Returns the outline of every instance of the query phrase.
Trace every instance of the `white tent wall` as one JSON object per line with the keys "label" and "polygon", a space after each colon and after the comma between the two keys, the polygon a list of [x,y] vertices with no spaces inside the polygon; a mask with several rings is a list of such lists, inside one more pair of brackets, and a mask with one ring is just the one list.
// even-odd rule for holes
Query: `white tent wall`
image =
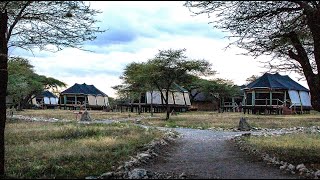
{"label": "white tent wall", "polygon": [[50,104],[50,98],[46,97],[42,98],[44,99],[44,104]]}
{"label": "white tent wall", "polygon": [[[174,104],[173,95],[171,91],[169,91],[168,96],[168,104]],[[163,93],[165,97],[166,92],[164,90]],[[165,102],[165,101],[164,100],[164,102]]]}
{"label": "white tent wall", "polygon": [[91,95],[86,96],[88,97],[88,104],[91,105],[97,105],[96,101],[96,97]]}
{"label": "white tent wall", "polygon": [[104,97],[105,106],[109,106],[109,102],[108,97]]}
{"label": "white tent wall", "polygon": [[174,95],[175,104],[180,105],[185,105],[185,101],[183,95],[183,93],[179,92],[175,92],[173,93]]}
{"label": "white tent wall", "polygon": [[100,106],[105,106],[104,97],[103,96],[99,96],[99,94],[96,98],[97,102],[97,105]]}
{"label": "white tent wall", "polygon": [[[191,105],[189,94],[188,92],[169,92],[169,98],[168,96],[169,102],[169,104],[174,104],[173,97],[174,95],[175,104],[180,105]],[[153,95],[152,93],[153,99],[153,104],[162,104],[161,99],[161,95],[159,91],[153,91]],[[149,90],[147,93],[146,91],[147,104],[151,104],[151,93]],[[164,96],[165,95],[165,91],[163,91]],[[165,104],[165,101],[164,102]]]}
{"label": "white tent wall", "polygon": [[187,105],[191,105],[190,96],[189,98],[189,93],[188,92],[184,92],[184,96],[186,104]]}
{"label": "white tent wall", "polygon": [[294,90],[290,90],[288,91],[289,95],[289,96],[291,100],[292,105],[300,106],[301,104],[300,98],[299,96],[299,92]]}
{"label": "white tent wall", "polygon": [[311,99],[309,93],[305,91],[299,91],[299,93],[301,100],[302,106],[307,106],[311,107]]}
{"label": "white tent wall", "polygon": [[34,99],[33,97],[31,101],[33,105],[36,105],[37,104],[36,99],[36,97],[34,97]]}
{"label": "white tent wall", "polygon": [[[159,91],[153,91],[152,96],[153,99],[152,103],[155,104],[162,104],[161,99],[161,95]],[[146,94],[147,100],[147,104],[151,104],[151,93],[149,90]]]}
{"label": "white tent wall", "polygon": [[50,101],[52,105],[57,105],[58,103],[58,98],[50,97]]}

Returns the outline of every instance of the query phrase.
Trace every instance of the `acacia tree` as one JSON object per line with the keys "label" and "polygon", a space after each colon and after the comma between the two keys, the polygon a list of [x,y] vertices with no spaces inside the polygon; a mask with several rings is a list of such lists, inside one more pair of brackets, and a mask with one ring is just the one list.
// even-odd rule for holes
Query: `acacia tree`
{"label": "acacia tree", "polygon": [[18,106],[19,111],[20,110],[28,105],[31,99],[35,96],[39,94],[44,90],[52,88],[63,87],[67,85],[65,83],[51,77],[47,77],[42,75],[39,75],[34,72],[33,67],[28,61],[29,60],[22,58],[17,57],[13,58],[10,58],[8,62],[8,81],[7,94],[12,98],[14,106]]}
{"label": "acacia tree", "polygon": [[181,84],[186,81],[188,81],[190,74],[197,75],[201,74],[204,75],[211,75],[213,72],[210,67],[211,65],[208,61],[204,60],[194,60],[187,58],[184,54],[187,49],[180,49],[176,50],[170,49],[168,50],[160,50],[156,57],[147,61],[147,69],[144,71],[149,73],[148,76],[153,83],[156,88],[160,93],[166,107],[166,121],[170,116],[170,107],[168,99],[171,88],[174,83]]}
{"label": "acacia tree", "polygon": [[228,37],[234,40],[229,45],[235,45],[248,51],[244,54],[256,57],[263,55],[271,55],[273,58],[269,61],[267,65],[271,70],[282,71],[294,71],[304,76],[310,89],[312,107],[319,112],[320,110],[320,75],[319,73],[320,67],[320,2],[318,1],[187,1],[184,5],[197,15],[202,14],[214,15],[215,19],[210,22],[214,24],[214,27],[229,31],[232,35]]}
{"label": "acacia tree", "polygon": [[59,51],[66,47],[81,48],[82,43],[88,40],[92,40],[96,38],[95,33],[102,32],[93,24],[97,21],[93,18],[99,12],[90,8],[91,7],[84,2],[80,1],[1,1],[0,4],[0,84],[0,176],[4,176],[4,134],[6,118],[6,106],[5,102],[8,78],[7,66],[8,60],[8,48],[13,47],[17,47],[30,50],[34,48],[39,48],[40,50]]}
{"label": "acacia tree", "polygon": [[[126,66],[123,73],[124,74],[119,77],[123,80],[123,85],[118,85],[113,87],[117,92],[119,96],[129,99],[139,99],[139,113],[140,115],[141,107],[141,95],[142,93],[146,93],[148,90],[151,94],[152,98],[152,94],[155,87],[153,81],[150,77],[151,77],[152,72],[150,72],[147,64],[146,63],[142,63],[132,62]],[[151,116],[153,116],[153,99],[151,98]]]}

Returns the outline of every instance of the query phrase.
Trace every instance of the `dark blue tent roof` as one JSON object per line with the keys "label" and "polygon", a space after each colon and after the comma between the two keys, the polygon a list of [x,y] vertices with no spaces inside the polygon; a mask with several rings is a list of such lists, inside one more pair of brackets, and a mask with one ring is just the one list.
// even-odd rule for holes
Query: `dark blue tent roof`
{"label": "dark blue tent roof", "polygon": [[247,85],[244,89],[251,89],[262,88],[281,89],[295,90],[302,91],[309,91],[309,90],[293,80],[288,76],[286,75],[283,76],[278,73],[274,74],[266,73],[264,75],[259,78],[255,81]]}
{"label": "dark blue tent roof", "polygon": [[46,97],[51,98],[49,97],[57,98],[57,96],[56,96],[52,93],[48,91],[44,91],[39,95],[36,97]]}
{"label": "dark blue tent roof", "polygon": [[84,83],[83,84],[79,84],[75,83],[74,85],[60,93],[63,94],[84,94],[88,95],[89,94],[94,95],[98,95],[107,96],[107,95],[98,89],[93,85],[88,85]]}

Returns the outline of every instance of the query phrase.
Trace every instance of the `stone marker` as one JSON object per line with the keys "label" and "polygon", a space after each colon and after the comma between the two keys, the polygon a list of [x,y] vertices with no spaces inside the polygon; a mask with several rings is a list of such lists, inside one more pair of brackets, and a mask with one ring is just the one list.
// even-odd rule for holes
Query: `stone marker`
{"label": "stone marker", "polygon": [[246,120],[246,119],[242,117],[241,119],[240,117],[240,120],[238,130],[244,131],[248,131],[251,130],[251,127]]}
{"label": "stone marker", "polygon": [[82,115],[80,121],[92,121],[92,120],[87,110],[85,110],[85,111]]}

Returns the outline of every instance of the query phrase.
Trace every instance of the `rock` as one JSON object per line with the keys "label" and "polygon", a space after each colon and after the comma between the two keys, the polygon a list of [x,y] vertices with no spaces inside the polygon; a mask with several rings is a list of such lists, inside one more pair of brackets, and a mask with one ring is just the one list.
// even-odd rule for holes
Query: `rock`
{"label": "rock", "polygon": [[102,179],[113,179],[114,175],[114,173],[112,172],[108,172],[103,174],[99,177]]}
{"label": "rock", "polygon": [[81,121],[92,121],[92,120],[87,110],[85,111],[84,112],[81,116],[80,122]]}
{"label": "rock", "polygon": [[304,164],[300,164],[296,166],[296,168],[299,172],[301,170],[299,169],[306,168]]}
{"label": "rock", "polygon": [[320,170],[317,170],[314,174],[315,178],[320,178]]}
{"label": "rock", "polygon": [[144,169],[139,169],[137,168],[133,170],[128,173],[128,177],[129,175],[128,179],[141,179],[145,177],[146,175],[147,177],[147,171]]}
{"label": "rock", "polygon": [[85,179],[97,179],[97,177],[93,176],[87,176],[89,177],[85,177]]}
{"label": "rock", "polygon": [[184,172],[180,174],[179,177],[180,178],[186,179],[185,178],[187,177],[185,173]]}
{"label": "rock", "polygon": [[290,164],[289,164],[287,168],[289,171],[294,171],[296,168],[294,165]]}
{"label": "rock", "polygon": [[282,171],[286,169],[287,167],[287,165],[282,165],[284,166],[280,166],[279,169]]}
{"label": "rock", "polygon": [[242,131],[247,131],[251,130],[251,127],[248,123],[245,118],[241,117],[243,118],[240,118],[239,125],[238,129]]}

